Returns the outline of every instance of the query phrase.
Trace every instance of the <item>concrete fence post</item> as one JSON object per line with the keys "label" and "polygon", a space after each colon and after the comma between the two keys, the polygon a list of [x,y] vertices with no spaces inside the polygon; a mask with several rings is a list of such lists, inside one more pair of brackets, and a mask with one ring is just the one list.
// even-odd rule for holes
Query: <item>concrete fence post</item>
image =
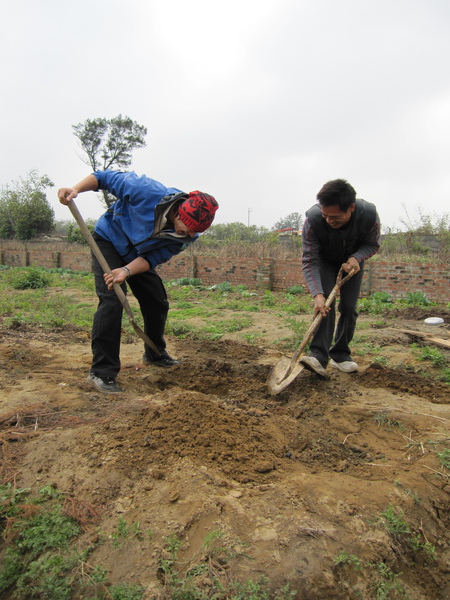
{"label": "concrete fence post", "polygon": [[256,285],[258,289],[273,290],[274,268],[274,261],[271,259],[262,259],[257,262],[256,281]]}
{"label": "concrete fence post", "polygon": [[53,251],[52,254],[52,259],[54,267],[55,268],[60,268],[61,264],[61,252],[57,251]]}

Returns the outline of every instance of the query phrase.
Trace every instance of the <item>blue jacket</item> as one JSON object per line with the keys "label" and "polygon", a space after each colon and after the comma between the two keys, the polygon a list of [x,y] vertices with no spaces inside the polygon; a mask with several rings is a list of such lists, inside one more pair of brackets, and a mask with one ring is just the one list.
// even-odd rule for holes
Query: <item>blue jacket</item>
{"label": "blue jacket", "polygon": [[163,213],[177,201],[189,197],[184,192],[172,187],[167,188],[163,184],[144,175],[140,176],[133,172],[105,171],[97,171],[93,173],[98,182],[98,189],[107,191],[114,195],[117,199],[107,211],[98,220],[95,227],[95,233],[112,243],[125,262],[130,262],[136,258],[141,257],[147,260],[152,268],[169,260],[173,256],[179,253],[199,237],[180,236],[175,233],[173,226],[166,225],[163,229],[158,228],[158,222]]}

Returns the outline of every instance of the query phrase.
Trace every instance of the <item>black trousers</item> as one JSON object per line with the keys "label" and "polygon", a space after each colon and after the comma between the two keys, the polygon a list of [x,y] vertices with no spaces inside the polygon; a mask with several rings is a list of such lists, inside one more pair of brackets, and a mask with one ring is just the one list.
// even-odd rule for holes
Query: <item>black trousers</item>
{"label": "black trousers", "polygon": [[[103,277],[103,270],[93,254],[93,263],[96,291],[99,300],[97,309],[94,316],[91,341],[93,357],[91,372],[97,376],[115,378],[120,370],[120,349],[123,307],[114,290],[108,290]],[[144,330],[162,354],[165,350],[166,346],[164,333],[169,307],[166,291],[161,279],[154,269],[147,272],[132,276],[122,287],[126,294],[128,285],[138,301],[144,322]],[[96,241],[109,266],[112,270],[123,266],[125,262],[110,242],[95,236]],[[144,344],[145,353],[151,358],[156,355],[151,348]]]}
{"label": "black trousers", "polygon": [[[358,273],[345,282],[340,291],[338,310],[340,314],[335,331],[336,315],[336,302],[333,303],[327,317],[323,318],[311,342],[309,354],[318,359],[322,366],[326,367],[330,357],[337,362],[342,362],[352,360],[349,346],[354,334],[358,315],[356,308],[360,292],[363,274],[363,267]],[[321,280],[325,296],[328,297],[334,287],[340,267],[330,263],[322,262],[320,269]]]}

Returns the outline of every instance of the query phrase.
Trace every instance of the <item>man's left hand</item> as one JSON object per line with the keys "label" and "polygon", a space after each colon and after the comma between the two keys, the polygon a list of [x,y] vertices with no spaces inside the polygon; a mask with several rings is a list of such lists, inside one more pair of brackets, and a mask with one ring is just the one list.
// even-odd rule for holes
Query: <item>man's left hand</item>
{"label": "man's left hand", "polygon": [[355,274],[360,271],[360,267],[359,263],[356,258],[352,257],[350,257],[347,262],[342,265],[343,270],[347,273],[349,273],[354,267],[354,272]]}

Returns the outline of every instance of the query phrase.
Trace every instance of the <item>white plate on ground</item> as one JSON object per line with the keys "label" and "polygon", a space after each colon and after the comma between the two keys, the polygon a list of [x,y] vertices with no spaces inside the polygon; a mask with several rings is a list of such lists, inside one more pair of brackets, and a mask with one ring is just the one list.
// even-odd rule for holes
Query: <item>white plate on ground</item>
{"label": "white plate on ground", "polygon": [[424,323],[427,325],[440,325],[444,324],[444,320],[442,318],[438,317],[429,317],[424,320]]}

